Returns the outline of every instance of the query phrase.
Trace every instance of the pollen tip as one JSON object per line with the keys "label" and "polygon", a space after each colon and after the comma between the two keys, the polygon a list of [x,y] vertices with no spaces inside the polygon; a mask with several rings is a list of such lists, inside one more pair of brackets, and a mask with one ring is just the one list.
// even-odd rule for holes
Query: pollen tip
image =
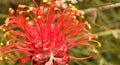
{"label": "pollen tip", "polygon": [[9,8],[9,11],[14,10],[11,8]]}
{"label": "pollen tip", "polygon": [[6,60],[9,59],[7,56],[4,57]]}
{"label": "pollen tip", "polygon": [[92,28],[90,24],[88,24],[88,28],[91,29],[92,29]]}
{"label": "pollen tip", "polygon": [[70,8],[72,5],[73,4],[69,4]]}
{"label": "pollen tip", "polygon": [[101,43],[98,43],[98,46],[101,47]]}
{"label": "pollen tip", "polygon": [[0,60],[3,60],[3,57],[0,57]]}
{"label": "pollen tip", "polygon": [[29,20],[29,17],[26,17],[26,20]]}
{"label": "pollen tip", "polygon": [[95,53],[97,53],[99,52],[95,49],[93,49],[94,54]]}
{"label": "pollen tip", "polygon": [[[1,42],[0,45],[1,46],[3,46],[5,44]],[[1,54],[1,53],[0,52],[0,54]]]}
{"label": "pollen tip", "polygon": [[43,3],[45,3],[49,0],[43,0]]}
{"label": "pollen tip", "polygon": [[9,41],[5,44],[8,45],[9,45]]}
{"label": "pollen tip", "polygon": [[91,25],[86,21],[85,23],[86,23],[89,29],[92,29]]}
{"label": "pollen tip", "polygon": [[5,26],[8,26],[8,22],[9,18],[8,17],[5,21]]}
{"label": "pollen tip", "polygon": [[14,10],[11,8],[9,8],[10,13],[14,13]]}
{"label": "pollen tip", "polygon": [[24,12],[20,11],[19,14],[22,14]]}
{"label": "pollen tip", "polygon": [[5,32],[7,30],[3,28],[2,30]]}
{"label": "pollen tip", "polygon": [[57,6],[56,8],[55,6],[54,10],[58,10]]}
{"label": "pollen tip", "polygon": [[23,5],[18,5],[19,8],[25,8],[27,6]]}
{"label": "pollen tip", "polygon": [[40,6],[41,11],[43,8],[43,6]]}
{"label": "pollen tip", "polygon": [[89,40],[92,40],[91,36],[90,38],[89,36]]}
{"label": "pollen tip", "polygon": [[76,16],[73,16],[74,19],[76,19]]}
{"label": "pollen tip", "polygon": [[81,18],[85,18],[82,14]]}
{"label": "pollen tip", "polygon": [[40,16],[36,17],[39,19],[42,17]]}
{"label": "pollen tip", "polygon": [[51,2],[48,2],[48,4],[51,4]]}
{"label": "pollen tip", "polygon": [[4,29],[2,28],[4,27],[0,26],[0,30]]}

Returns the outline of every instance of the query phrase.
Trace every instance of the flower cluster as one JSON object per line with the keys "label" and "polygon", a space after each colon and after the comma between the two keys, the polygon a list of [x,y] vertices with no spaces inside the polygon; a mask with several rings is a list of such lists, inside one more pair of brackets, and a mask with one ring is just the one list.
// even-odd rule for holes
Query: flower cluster
{"label": "flower cluster", "polygon": [[[32,61],[33,65],[62,65],[68,65],[69,59],[82,60],[94,57],[95,56],[97,52],[93,45],[86,42],[95,42],[99,44],[97,45],[101,45],[96,40],[92,40],[93,37],[97,37],[96,36],[95,34],[91,34],[87,29],[88,26],[90,29],[90,25],[87,22],[84,17],[84,13],[79,10],[70,4],[69,5],[64,11],[61,7],[60,5],[58,8],[57,4],[61,4],[59,3],[61,2],[52,0],[53,1],[42,0],[44,1],[40,2],[39,7],[37,4],[34,0],[31,1],[35,4],[35,7],[28,6],[26,5],[19,5],[17,10],[15,14],[14,11],[11,7],[9,10],[9,17],[6,19],[5,24],[2,25],[1,28],[5,32],[4,35],[8,40],[6,45],[3,45],[0,49],[0,57],[2,57],[2,56],[12,52],[17,52],[21,53],[19,58],[12,59],[13,61],[18,60],[20,65],[24,64],[30,61]],[[94,54],[90,56],[82,58],[72,57],[74,56],[69,56],[69,55],[68,51],[78,45],[84,45],[92,48],[94,52]]]}

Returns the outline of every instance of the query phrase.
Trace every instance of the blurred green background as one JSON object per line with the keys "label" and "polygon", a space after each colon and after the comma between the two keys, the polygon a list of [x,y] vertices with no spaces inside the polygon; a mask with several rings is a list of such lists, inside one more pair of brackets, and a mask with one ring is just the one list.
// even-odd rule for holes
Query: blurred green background
{"label": "blurred green background", "polygon": [[[102,47],[98,48],[96,44],[95,46],[99,53],[95,57],[91,59],[78,61],[74,60],[70,60],[70,61],[69,65],[120,65],[120,0],[72,0],[72,3],[79,9],[85,11],[85,16],[89,23],[91,24],[92,28],[90,31],[95,34],[97,34],[100,36],[95,40],[97,40],[101,43]],[[4,23],[4,21],[8,16],[8,10],[11,6],[14,9],[16,9],[18,4],[24,4],[31,5],[31,2],[28,0],[0,0],[0,25]],[[90,55],[90,49],[85,47],[79,47],[79,49],[76,47],[70,51],[70,54],[75,56],[84,57]],[[5,59],[4,61],[0,61],[0,65],[17,65],[17,62],[7,62]],[[4,37],[2,31],[0,31],[0,43],[5,42],[6,42]],[[71,2],[69,1],[67,1],[67,4]],[[104,8],[102,7],[107,6],[109,7]],[[29,63],[25,65],[30,65],[30,63]],[[109,5],[113,5],[113,7],[111,6]],[[118,5],[115,5],[116,4]],[[75,53],[72,53],[73,52]]]}

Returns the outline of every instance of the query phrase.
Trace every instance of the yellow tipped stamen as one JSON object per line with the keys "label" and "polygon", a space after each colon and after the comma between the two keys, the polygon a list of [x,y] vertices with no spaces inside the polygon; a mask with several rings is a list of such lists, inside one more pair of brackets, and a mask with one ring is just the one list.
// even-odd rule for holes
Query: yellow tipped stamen
{"label": "yellow tipped stamen", "polygon": [[90,24],[88,24],[88,28],[91,29],[92,28]]}
{"label": "yellow tipped stamen", "polygon": [[101,43],[98,42],[98,46],[101,47]]}
{"label": "yellow tipped stamen", "polygon": [[51,4],[51,2],[48,2],[48,4]]}
{"label": "yellow tipped stamen", "polygon": [[8,26],[8,22],[9,18],[8,17],[5,21],[5,26]]}
{"label": "yellow tipped stamen", "polygon": [[40,6],[41,11],[43,8],[43,6]]}
{"label": "yellow tipped stamen", "polygon": [[79,10],[78,12],[82,14],[80,15],[84,15],[86,13],[84,12]]}
{"label": "yellow tipped stamen", "polygon": [[30,10],[27,10],[27,12],[30,12]]}
{"label": "yellow tipped stamen", "polygon": [[11,8],[9,8],[10,13],[14,13],[14,10]]}
{"label": "yellow tipped stamen", "polygon": [[3,60],[3,57],[0,57],[0,60]]}
{"label": "yellow tipped stamen", "polygon": [[58,10],[57,6],[56,8],[55,6],[54,10]]}
{"label": "yellow tipped stamen", "polygon": [[7,30],[3,28],[2,30],[5,32]]}
{"label": "yellow tipped stamen", "polygon": [[17,7],[21,8],[25,8],[27,6],[23,5],[20,5]]}
{"label": "yellow tipped stamen", "polygon": [[40,16],[36,17],[39,19],[42,17]]}
{"label": "yellow tipped stamen", "polygon": [[9,8],[9,11],[13,10],[11,9],[13,8]]}
{"label": "yellow tipped stamen", "polygon": [[72,4],[69,4],[69,6],[72,6]]}
{"label": "yellow tipped stamen", "polygon": [[98,35],[95,35],[96,38],[98,38]]}
{"label": "yellow tipped stamen", "polygon": [[29,20],[29,17],[26,17],[26,20]]}
{"label": "yellow tipped stamen", "polygon": [[78,16],[81,14],[77,13],[75,14]]}
{"label": "yellow tipped stamen", "polygon": [[4,29],[3,28],[3,26],[0,26],[0,30]]}
{"label": "yellow tipped stamen", "polygon": [[74,19],[76,19],[76,16],[73,16]]}
{"label": "yellow tipped stamen", "polygon": [[82,14],[81,18],[85,18]]}
{"label": "yellow tipped stamen", "polygon": [[49,0],[43,0],[44,3],[48,1]]}
{"label": "yellow tipped stamen", "polygon": [[90,38],[89,36],[89,40],[92,40],[91,36]]}
{"label": "yellow tipped stamen", "polygon": [[6,60],[9,59],[8,57],[4,57]]}
{"label": "yellow tipped stamen", "polygon": [[1,42],[0,45],[3,46],[5,44]]}
{"label": "yellow tipped stamen", "polygon": [[99,52],[95,49],[93,49],[94,54],[95,53],[97,53]]}
{"label": "yellow tipped stamen", "polygon": [[92,28],[90,24],[89,25],[87,21],[84,23],[86,23],[89,29],[91,29]]}
{"label": "yellow tipped stamen", "polygon": [[9,45],[9,41],[5,44],[8,45]]}
{"label": "yellow tipped stamen", "polygon": [[22,14],[24,12],[20,11],[19,14]]}
{"label": "yellow tipped stamen", "polygon": [[3,36],[5,37],[11,34],[8,32],[6,32]]}
{"label": "yellow tipped stamen", "polygon": [[10,35],[10,33],[8,32],[6,32],[6,35]]}
{"label": "yellow tipped stamen", "polygon": [[29,10],[32,11],[33,9],[33,7],[29,7]]}

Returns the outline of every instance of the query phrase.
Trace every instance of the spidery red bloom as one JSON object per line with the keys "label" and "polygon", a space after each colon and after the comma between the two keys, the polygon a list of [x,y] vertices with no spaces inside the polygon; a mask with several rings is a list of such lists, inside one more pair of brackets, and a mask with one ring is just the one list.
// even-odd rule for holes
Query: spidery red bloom
{"label": "spidery red bloom", "polygon": [[[83,12],[74,7],[75,6],[69,5],[64,11],[61,7],[56,5],[61,3],[57,1],[51,1],[43,0],[43,2],[40,2],[39,7],[37,4],[34,0],[31,1],[35,4],[35,7],[28,6],[26,5],[19,5],[17,10],[16,11],[16,15],[11,7],[9,10],[9,16],[5,22],[6,23],[2,25],[2,28],[5,32],[4,36],[8,39],[7,45],[3,45],[0,49],[0,55],[1,57],[7,53],[16,52],[22,53],[20,57],[19,58],[15,58],[14,61],[19,59],[20,61],[19,65],[21,65],[31,61],[33,62],[33,65],[68,65],[69,59],[82,60],[86,59],[91,58],[96,55],[97,52],[92,44],[88,44],[87,42],[95,42],[99,44],[100,45],[97,41],[90,39],[96,36],[95,34],[91,34],[87,29],[87,28],[89,25],[84,18],[83,13]],[[95,53],[93,55],[86,57],[82,58],[72,57],[74,56],[69,56],[68,51],[78,45],[84,45],[92,48]]]}

